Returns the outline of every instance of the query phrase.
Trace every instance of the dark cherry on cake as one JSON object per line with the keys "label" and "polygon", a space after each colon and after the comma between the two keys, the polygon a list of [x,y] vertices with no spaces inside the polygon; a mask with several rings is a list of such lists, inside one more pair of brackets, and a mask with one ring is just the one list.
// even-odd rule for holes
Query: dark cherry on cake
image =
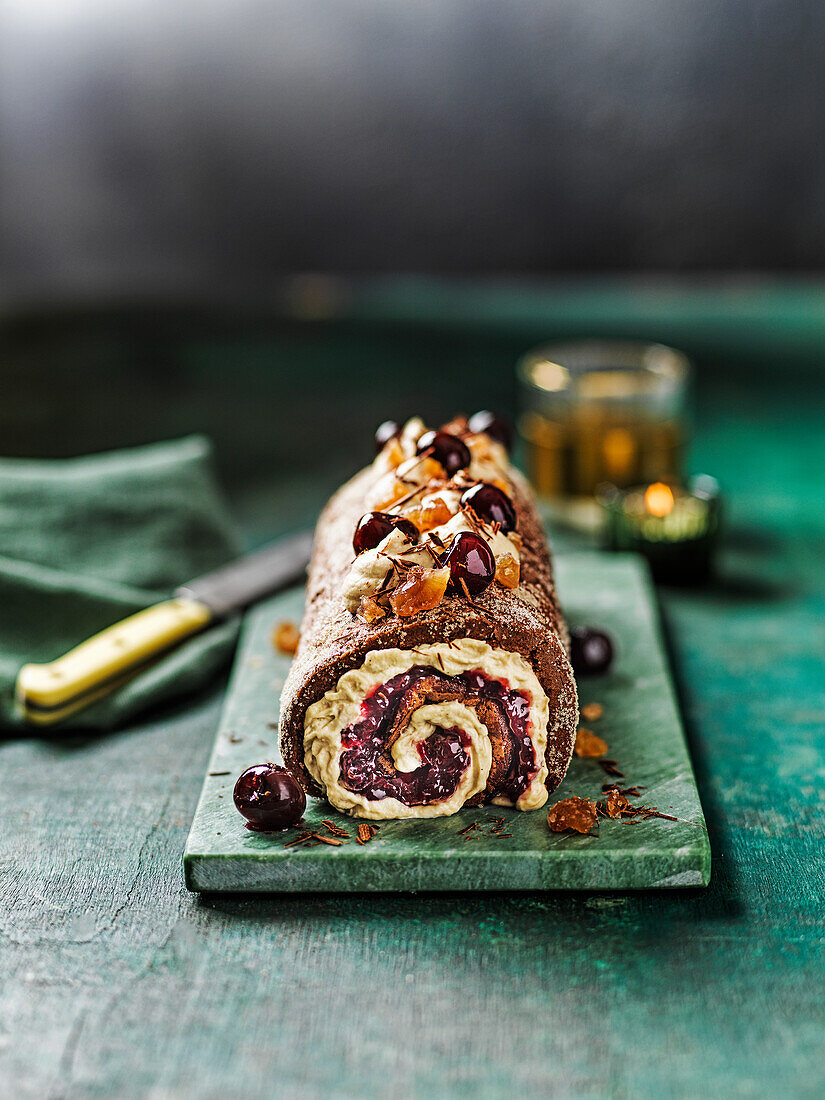
{"label": "dark cherry on cake", "polygon": [[296,778],[287,768],[271,763],[263,763],[251,767],[242,773],[236,782],[233,794],[235,805],[241,815],[247,819],[247,829],[260,831],[271,831],[284,829],[296,824],[301,819],[306,807],[306,795]]}
{"label": "dark cherry on cake", "polygon": [[471,432],[486,434],[504,447],[509,451],[511,447],[512,435],[510,427],[505,419],[488,410],[483,410],[476,413],[470,418],[468,426]]}
{"label": "dark cherry on cake", "polygon": [[496,568],[495,557],[488,543],[479,535],[473,532],[461,532],[454,537],[446,556],[444,564],[450,568],[452,586],[459,593],[463,593],[465,589],[471,596],[479,594],[487,588],[495,578]]}
{"label": "dark cherry on cake", "polygon": [[471,455],[467,446],[459,437],[444,431],[428,431],[421,436],[417,444],[417,453],[422,455],[426,452],[442,466],[449,477],[470,466],[471,462]]}
{"label": "dark cherry on cake", "polygon": [[357,523],[353,537],[353,547],[356,555],[375,548],[394,530],[400,530],[412,543],[417,543],[419,538],[418,528],[409,519],[389,513],[377,512],[370,512],[362,516]]}
{"label": "dark cherry on cake", "polygon": [[375,433],[375,445],[376,453],[380,453],[383,448],[391,439],[396,438],[401,434],[401,426],[395,420],[386,420],[379,425]]}
{"label": "dark cherry on cake", "polygon": [[508,495],[496,486],[485,482],[479,482],[464,492],[460,502],[462,509],[469,508],[483,523],[498,524],[501,530],[506,534],[514,530],[517,522],[515,509]]}
{"label": "dark cherry on cake", "polygon": [[584,677],[601,675],[607,672],[612,663],[614,655],[613,643],[607,633],[591,627],[584,626],[572,628],[570,632],[571,642],[571,661],[575,675]]}

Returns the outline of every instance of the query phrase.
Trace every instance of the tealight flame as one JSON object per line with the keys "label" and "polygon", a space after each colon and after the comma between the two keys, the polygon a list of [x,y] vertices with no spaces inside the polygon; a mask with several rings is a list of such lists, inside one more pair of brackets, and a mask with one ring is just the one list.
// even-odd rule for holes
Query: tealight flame
{"label": "tealight flame", "polygon": [[669,486],[660,482],[649,485],[644,494],[645,507],[650,514],[657,517],[665,517],[672,511],[674,504],[674,495]]}

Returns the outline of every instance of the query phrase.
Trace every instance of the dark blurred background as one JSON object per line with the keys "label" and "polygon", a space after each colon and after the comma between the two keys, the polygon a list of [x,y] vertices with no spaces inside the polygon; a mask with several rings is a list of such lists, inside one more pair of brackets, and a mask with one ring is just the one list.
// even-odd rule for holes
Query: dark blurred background
{"label": "dark blurred background", "polygon": [[698,364],[698,407],[754,403],[753,418],[769,414],[750,384],[777,371],[821,390],[825,310],[817,281],[825,253],[825,148],[823,125],[825,7],[810,0],[426,0],[413,4],[390,0],[265,0],[0,0],[0,433],[3,454],[70,454],[205,429],[216,439],[222,471],[242,513],[263,515],[274,469],[309,513],[341,474],[367,457],[374,420],[419,409],[433,418],[486,404],[514,411],[513,363],[524,349],[544,338],[601,333],[665,340],[686,348]]}
{"label": "dark blurred background", "polygon": [[810,0],[430,0],[411,4],[393,0],[292,0],[2,0],[0,31],[2,191],[0,277],[11,298],[129,293],[264,295],[280,275],[297,271],[556,274],[613,271],[802,271],[820,268],[825,250],[825,147],[823,127],[825,7]]}

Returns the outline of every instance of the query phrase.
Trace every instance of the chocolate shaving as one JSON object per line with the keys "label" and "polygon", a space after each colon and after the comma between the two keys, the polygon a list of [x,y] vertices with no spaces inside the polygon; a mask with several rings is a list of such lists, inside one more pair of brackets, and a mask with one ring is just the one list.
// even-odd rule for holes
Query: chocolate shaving
{"label": "chocolate shaving", "polygon": [[621,772],[617,766],[617,760],[602,758],[598,760],[599,764],[608,775],[620,778],[625,778],[625,774]]}
{"label": "chocolate shaving", "polygon": [[468,507],[464,509],[464,515],[470,528],[478,534],[483,535],[484,526],[473,509]]}
{"label": "chocolate shaving", "polygon": [[615,784],[605,783],[602,787],[602,792],[607,792],[611,790],[616,790],[623,795],[631,797],[640,797],[641,791],[646,790],[648,787],[635,785],[622,788]]}
{"label": "chocolate shaving", "polygon": [[344,840],[318,833],[312,834],[313,839],[328,845],[339,846],[346,842]]}
{"label": "chocolate shaving", "polygon": [[287,848],[298,845],[301,845],[312,840],[314,835],[310,833],[306,833],[284,844],[283,847]]}
{"label": "chocolate shaving", "polygon": [[442,559],[436,552],[432,545],[430,545],[429,541],[426,541],[421,544],[428,553],[429,553],[434,565],[438,567],[442,567]]}
{"label": "chocolate shaving", "polygon": [[622,816],[638,817],[644,820],[648,818],[653,817],[674,821],[679,821],[677,817],[660,812],[657,807],[646,807],[632,807],[622,811]]}
{"label": "chocolate shaving", "polygon": [[472,604],[474,604],[474,602],[467,586],[463,578],[459,578],[459,582],[463,590],[468,601]]}

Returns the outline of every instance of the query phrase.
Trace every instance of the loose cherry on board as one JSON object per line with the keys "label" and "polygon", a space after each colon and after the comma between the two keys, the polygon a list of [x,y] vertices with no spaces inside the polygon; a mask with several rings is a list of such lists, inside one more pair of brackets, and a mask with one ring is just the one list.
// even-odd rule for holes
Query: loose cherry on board
{"label": "loose cherry on board", "polygon": [[284,767],[271,763],[265,763],[252,766],[243,772],[236,782],[233,794],[235,805],[240,814],[247,819],[247,829],[263,831],[271,831],[286,828],[295,824],[301,819],[306,807],[306,795],[296,778]]}
{"label": "loose cherry on board", "polygon": [[477,595],[488,587],[495,578],[496,564],[494,554],[485,540],[475,532],[460,532],[453,540],[445,559],[445,564],[450,568],[452,585],[459,594],[464,592],[465,585],[470,595]]}
{"label": "loose cherry on board", "polygon": [[484,433],[502,445],[509,451],[511,447],[512,437],[511,429],[507,421],[488,410],[483,410],[473,414],[469,421],[469,429],[474,433]]}
{"label": "loose cherry on board", "polygon": [[376,547],[394,530],[400,530],[412,543],[417,543],[419,538],[419,532],[415,525],[408,519],[390,513],[376,512],[370,512],[362,516],[357,523],[353,537],[353,549],[357,555]]}
{"label": "loose cherry on board", "polygon": [[421,436],[417,444],[417,453],[430,452],[432,458],[440,464],[450,478],[459,471],[468,467],[471,462],[471,454],[465,443],[457,436],[441,431],[428,431]]}
{"label": "loose cherry on board", "polygon": [[503,491],[496,486],[485,482],[480,482],[466,491],[460,499],[461,508],[470,508],[481,521],[489,524],[498,523],[501,529],[505,534],[514,530],[516,526],[517,520],[515,509],[511,500]]}
{"label": "loose cherry on board", "polygon": [[384,446],[392,439],[398,437],[401,433],[401,427],[395,420],[386,420],[379,425],[375,433],[375,447],[376,453],[380,453]]}
{"label": "loose cherry on board", "polygon": [[575,674],[582,677],[602,675],[607,672],[613,660],[614,652],[612,641],[605,632],[585,626],[571,629],[571,661]]}

